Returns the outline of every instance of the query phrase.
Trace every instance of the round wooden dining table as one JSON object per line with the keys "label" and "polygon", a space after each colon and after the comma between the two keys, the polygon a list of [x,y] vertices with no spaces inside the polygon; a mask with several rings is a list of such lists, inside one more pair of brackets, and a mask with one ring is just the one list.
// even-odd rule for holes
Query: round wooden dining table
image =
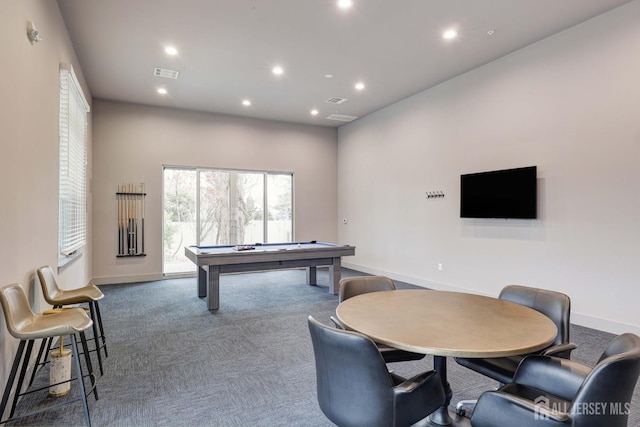
{"label": "round wooden dining table", "polygon": [[438,425],[452,425],[452,419],[448,411],[452,393],[447,378],[446,357],[480,358],[505,357],[534,352],[550,346],[557,334],[557,327],[548,317],[533,309],[511,302],[489,297],[463,293],[422,289],[371,292],[350,298],[340,303],[336,310],[337,319],[347,328],[370,337],[373,341],[400,349],[434,356],[434,368],[440,374],[447,398],[445,404],[430,416],[430,423]]}

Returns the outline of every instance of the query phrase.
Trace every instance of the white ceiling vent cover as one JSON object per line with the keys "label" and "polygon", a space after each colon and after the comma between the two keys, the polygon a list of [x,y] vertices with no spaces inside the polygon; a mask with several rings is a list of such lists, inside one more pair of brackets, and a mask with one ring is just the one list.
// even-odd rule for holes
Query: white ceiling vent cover
{"label": "white ceiling vent cover", "polygon": [[179,71],[172,70],[159,68],[154,68],[154,74],[155,76],[160,77],[172,79],[177,79],[179,74]]}
{"label": "white ceiling vent cover", "polygon": [[346,115],[340,114],[332,114],[328,116],[327,115],[326,119],[339,121],[346,122],[350,122],[358,118],[357,116]]}
{"label": "white ceiling vent cover", "polygon": [[349,99],[338,97],[331,97],[325,101],[326,103],[335,104],[341,104],[347,101]]}

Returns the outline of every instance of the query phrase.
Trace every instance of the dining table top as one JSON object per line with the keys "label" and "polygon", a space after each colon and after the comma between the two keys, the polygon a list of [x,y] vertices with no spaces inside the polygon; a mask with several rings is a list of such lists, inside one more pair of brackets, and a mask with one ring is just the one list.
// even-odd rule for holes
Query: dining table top
{"label": "dining table top", "polygon": [[362,333],[378,343],[408,351],[432,355],[473,358],[504,357],[534,352],[547,347],[553,342],[558,332],[555,324],[545,315],[529,307],[495,298],[466,293],[420,289],[395,290],[372,292],[352,297],[340,303],[336,310],[337,318],[347,329]]}

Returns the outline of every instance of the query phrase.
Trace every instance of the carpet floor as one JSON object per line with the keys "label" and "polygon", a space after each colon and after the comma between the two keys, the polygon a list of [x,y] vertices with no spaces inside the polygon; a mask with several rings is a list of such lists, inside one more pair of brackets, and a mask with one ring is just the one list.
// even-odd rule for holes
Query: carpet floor
{"label": "carpet floor", "polygon": [[[101,304],[109,354],[105,362],[105,374],[98,381],[99,400],[88,398],[92,424],[98,426],[332,426],[320,410],[316,400],[314,358],[306,320],[309,314],[329,325],[329,316],[335,314],[338,298],[328,292],[328,274],[326,269],[318,269],[319,286],[306,286],[304,270],[291,270],[229,275],[221,277],[220,309],[214,313],[207,311],[205,301],[197,297],[196,278],[172,279],[153,282],[102,286],[105,297]],[[449,360],[448,375],[454,393],[452,405],[461,399],[477,398],[482,391],[495,388],[496,383]],[[572,325],[572,341],[579,345],[572,359],[592,365],[612,338],[612,334]],[[10,425],[72,426],[84,424],[80,402],[20,420]],[[75,384],[69,396],[61,398],[48,397],[46,391],[35,393],[20,400],[18,412],[75,396]],[[432,358],[428,357],[420,361],[389,365],[397,374],[408,376],[432,368]],[[640,426],[640,385],[635,392],[629,426]],[[37,383],[47,385],[48,367],[37,374]],[[344,270],[342,277],[360,275],[355,271]],[[396,282],[397,288],[411,288],[408,284]]]}

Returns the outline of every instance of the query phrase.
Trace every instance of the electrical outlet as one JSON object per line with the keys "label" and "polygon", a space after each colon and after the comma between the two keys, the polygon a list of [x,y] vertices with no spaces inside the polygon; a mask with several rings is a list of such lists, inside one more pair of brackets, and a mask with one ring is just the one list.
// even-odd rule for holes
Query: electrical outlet
{"label": "electrical outlet", "polygon": [[439,271],[443,271],[443,265],[442,263],[438,263],[438,269]]}

